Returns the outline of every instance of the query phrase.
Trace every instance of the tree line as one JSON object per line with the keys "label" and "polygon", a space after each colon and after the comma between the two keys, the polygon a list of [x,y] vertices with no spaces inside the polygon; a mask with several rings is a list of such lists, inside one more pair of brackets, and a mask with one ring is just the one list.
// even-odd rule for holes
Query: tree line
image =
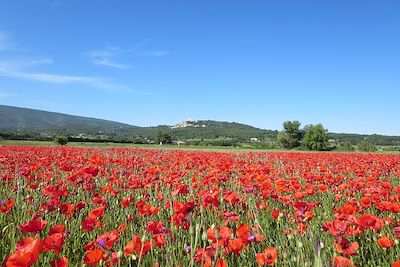
{"label": "tree line", "polygon": [[[283,124],[283,130],[278,133],[277,140],[284,148],[289,149],[303,149],[315,151],[337,150],[344,151],[354,151],[355,149],[354,145],[349,141],[340,143],[336,145],[330,145],[328,134],[328,130],[324,128],[324,127],[321,123],[313,125],[313,124],[306,125],[304,128],[300,129],[301,123],[296,120],[294,121],[285,121]],[[375,145],[364,140],[357,144],[358,150],[368,152],[378,151]]]}

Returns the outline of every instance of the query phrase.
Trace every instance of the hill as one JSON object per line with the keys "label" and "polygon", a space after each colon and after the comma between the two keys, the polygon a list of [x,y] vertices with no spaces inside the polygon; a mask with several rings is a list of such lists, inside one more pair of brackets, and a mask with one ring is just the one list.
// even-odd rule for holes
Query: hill
{"label": "hill", "polygon": [[[266,130],[235,122],[227,122],[208,120],[187,120],[172,126],[163,125],[148,127],[140,127],[122,123],[106,120],[31,109],[0,105],[0,137],[7,139],[26,139],[49,140],[56,135],[70,135],[74,141],[101,141],[147,143],[156,143],[157,134],[161,131],[170,134],[173,140],[195,145],[236,145],[240,143],[249,143],[256,147],[272,147],[276,141],[278,130]],[[329,133],[329,138],[335,143],[348,141],[355,144],[365,140],[377,145],[400,146],[400,136],[350,134],[346,133]]]}
{"label": "hill", "polygon": [[38,110],[32,109],[0,105],[0,131],[10,133],[15,132],[21,134],[21,135],[30,133],[35,135],[39,134],[43,136],[55,134],[76,135],[98,135],[115,136],[132,131],[136,126],[116,122],[107,120],[92,118]]}

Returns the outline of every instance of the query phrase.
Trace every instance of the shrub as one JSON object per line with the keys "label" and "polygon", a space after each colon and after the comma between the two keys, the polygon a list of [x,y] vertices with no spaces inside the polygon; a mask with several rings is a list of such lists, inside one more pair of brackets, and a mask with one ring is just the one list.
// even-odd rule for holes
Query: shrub
{"label": "shrub", "polygon": [[54,141],[56,144],[61,145],[66,145],[68,142],[68,137],[66,136],[55,136]]}

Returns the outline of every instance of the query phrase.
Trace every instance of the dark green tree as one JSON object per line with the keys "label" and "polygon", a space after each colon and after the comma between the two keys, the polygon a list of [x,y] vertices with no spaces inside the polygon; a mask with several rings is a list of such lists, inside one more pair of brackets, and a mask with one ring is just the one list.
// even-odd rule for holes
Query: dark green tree
{"label": "dark green tree", "polygon": [[55,136],[54,141],[56,144],[61,145],[66,145],[68,142],[68,137],[66,136]]}
{"label": "dark green tree", "polygon": [[284,148],[291,149],[300,146],[300,142],[303,134],[302,130],[300,128],[301,123],[298,121],[285,121],[283,124],[283,131],[279,132],[277,137],[279,142],[283,145]]}
{"label": "dark green tree", "polygon": [[165,144],[172,144],[172,138],[168,133],[161,131],[159,131],[156,138],[157,143],[162,144],[160,145]]}
{"label": "dark green tree", "polygon": [[319,124],[315,125],[308,125],[304,127],[304,131],[303,144],[307,149],[311,150],[322,151],[327,149],[328,147],[328,133],[327,129],[324,128],[322,124]]}
{"label": "dark green tree", "polygon": [[364,140],[365,141],[360,142],[357,146],[360,151],[367,152],[372,152],[377,151],[377,149],[375,145],[368,142]]}

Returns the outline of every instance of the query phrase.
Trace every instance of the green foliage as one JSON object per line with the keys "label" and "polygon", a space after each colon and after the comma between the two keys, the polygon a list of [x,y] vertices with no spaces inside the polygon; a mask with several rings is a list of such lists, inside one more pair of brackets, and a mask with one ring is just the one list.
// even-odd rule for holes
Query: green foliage
{"label": "green foliage", "polygon": [[298,121],[285,121],[283,124],[284,131],[280,132],[279,132],[277,137],[278,141],[282,144],[284,148],[291,149],[300,146],[300,143],[303,133],[300,128],[301,123]]}
{"label": "green foliage", "polygon": [[368,142],[364,140],[365,141],[360,142],[357,146],[360,151],[367,152],[372,152],[377,151],[377,147],[375,145]]}
{"label": "green foliage", "polygon": [[156,138],[157,142],[157,143],[162,144],[172,144],[172,138],[169,134],[165,132],[159,131]]}
{"label": "green foliage", "polygon": [[66,136],[55,136],[54,141],[56,144],[61,145],[66,145],[68,142],[68,137]]}
{"label": "green foliage", "polygon": [[337,150],[342,151],[354,151],[355,149],[352,143],[348,141],[340,143],[337,149]]}
{"label": "green foliage", "polygon": [[308,125],[304,128],[304,132],[303,143],[306,148],[310,150],[322,151],[328,149],[328,138],[327,129],[324,128],[322,124],[318,124],[316,125]]}

